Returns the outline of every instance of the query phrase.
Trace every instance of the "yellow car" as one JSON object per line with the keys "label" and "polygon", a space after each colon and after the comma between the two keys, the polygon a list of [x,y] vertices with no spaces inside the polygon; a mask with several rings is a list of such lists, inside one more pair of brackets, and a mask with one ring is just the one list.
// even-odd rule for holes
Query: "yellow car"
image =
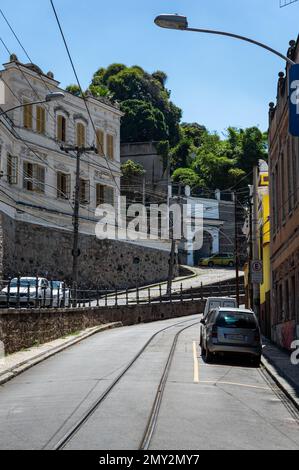
{"label": "yellow car", "polygon": [[233,254],[229,253],[230,254],[217,254],[210,256],[212,257],[201,259],[199,262],[199,266],[206,266],[211,268],[212,267],[217,266],[230,267],[234,267],[235,265],[235,258]]}

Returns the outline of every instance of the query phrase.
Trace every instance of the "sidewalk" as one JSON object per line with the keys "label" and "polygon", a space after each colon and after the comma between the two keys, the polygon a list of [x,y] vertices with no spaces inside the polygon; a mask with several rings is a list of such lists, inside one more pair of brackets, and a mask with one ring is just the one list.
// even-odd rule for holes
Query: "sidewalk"
{"label": "sidewalk", "polygon": [[118,322],[98,326],[91,328],[85,330],[38,346],[9,355],[4,358],[0,358],[0,386],[4,384],[23,372],[70,347],[75,345],[87,338],[96,334],[112,329],[117,328],[122,326],[122,323]]}
{"label": "sidewalk", "polygon": [[291,362],[291,354],[283,351],[264,337],[263,342],[264,346],[262,363],[268,372],[277,384],[287,395],[299,410],[299,365],[293,365]]}

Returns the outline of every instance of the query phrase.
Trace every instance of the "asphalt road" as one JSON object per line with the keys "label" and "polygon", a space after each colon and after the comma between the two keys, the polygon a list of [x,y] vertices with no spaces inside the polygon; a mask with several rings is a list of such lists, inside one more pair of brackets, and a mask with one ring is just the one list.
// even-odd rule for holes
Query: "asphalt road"
{"label": "asphalt road", "polygon": [[65,437],[134,357],[157,331],[168,328],[156,336],[142,354],[91,415],[66,444],[64,449],[130,450],[138,449],[147,426],[159,383],[175,337],[183,328],[190,327],[181,333],[178,339],[150,446],[151,450],[256,449],[299,449],[299,416],[262,370],[253,368],[245,362],[239,363],[234,360],[208,365],[202,361],[198,346],[199,334],[198,317],[185,318],[113,330],[92,337],[29,370],[0,388],[0,449],[54,449]]}

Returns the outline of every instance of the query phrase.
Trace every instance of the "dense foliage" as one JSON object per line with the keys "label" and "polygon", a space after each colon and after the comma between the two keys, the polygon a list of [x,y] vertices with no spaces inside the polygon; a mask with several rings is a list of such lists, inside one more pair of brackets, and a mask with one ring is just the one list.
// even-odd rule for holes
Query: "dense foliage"
{"label": "dense foliage", "polygon": [[[188,181],[190,186],[195,188],[199,187],[209,189],[226,189],[232,187],[245,186],[252,182],[252,174],[253,166],[258,164],[259,160],[267,158],[267,136],[256,127],[249,128],[244,130],[232,128],[228,128],[226,137],[222,140],[217,133],[210,133],[202,127],[202,132],[198,135],[193,133],[189,130],[193,125],[183,125],[181,131],[181,139],[178,145],[171,150],[173,177],[174,181],[185,183]],[[187,127],[188,134],[184,131]],[[194,125],[196,129],[198,125]]]}
{"label": "dense foliage", "polygon": [[[124,115],[121,127],[121,142],[158,142],[157,150],[163,161],[164,171],[169,167],[174,181],[189,185],[197,189],[225,189],[240,185],[245,186],[253,181],[251,175],[253,167],[261,159],[267,159],[267,136],[256,127],[248,128],[244,130],[228,127],[226,137],[221,139],[217,133],[210,133],[205,126],[195,123],[181,123],[182,112],[170,99],[170,91],[166,88],[167,76],[163,71],[157,71],[152,74],[148,73],[138,66],[127,67],[126,65],[115,63],[106,68],[101,68],[94,74],[88,92],[99,98],[103,97],[119,102]],[[75,85],[70,85],[67,90],[75,95],[80,96],[80,89]],[[128,166],[127,171],[131,168],[132,161]]]}
{"label": "dense foliage", "polygon": [[[168,140],[172,146],[177,143],[180,137],[179,126],[182,114],[181,110],[170,101],[170,92],[166,87],[167,75],[162,71],[157,71],[152,74],[148,73],[138,66],[128,67],[123,64],[113,64],[106,68],[100,68],[94,75],[89,90],[95,97],[105,97],[119,102],[122,110],[126,113],[123,122],[121,136],[122,142],[134,142]],[[72,85],[68,87],[68,91],[78,94],[78,88]]]}

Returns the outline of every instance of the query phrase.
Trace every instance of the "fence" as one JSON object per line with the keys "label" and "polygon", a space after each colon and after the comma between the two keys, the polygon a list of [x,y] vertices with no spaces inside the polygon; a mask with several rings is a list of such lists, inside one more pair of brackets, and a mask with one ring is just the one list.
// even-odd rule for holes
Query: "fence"
{"label": "fence", "polygon": [[[207,286],[200,285],[200,287],[184,290],[183,285],[175,283],[169,293],[166,284],[162,284],[152,287],[138,287],[133,290],[125,289],[127,290],[79,289],[71,289],[64,284],[37,278],[31,278],[27,280],[23,278],[14,278],[16,279],[5,281],[0,281],[0,308],[4,308],[8,309],[13,308],[17,309],[24,308],[76,308],[138,305],[142,304],[182,302],[198,300],[203,300],[209,297],[231,297],[236,295],[236,286],[230,282]],[[241,295],[244,295],[244,287],[241,283]]]}

